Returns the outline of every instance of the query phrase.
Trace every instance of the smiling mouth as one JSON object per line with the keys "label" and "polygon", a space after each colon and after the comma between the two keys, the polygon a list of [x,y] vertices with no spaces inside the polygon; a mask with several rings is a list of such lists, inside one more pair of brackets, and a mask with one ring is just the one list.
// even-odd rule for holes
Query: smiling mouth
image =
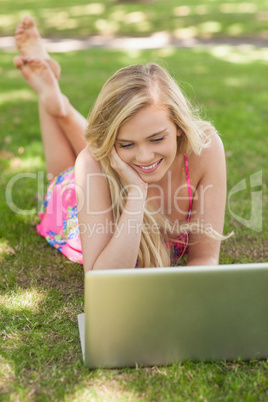
{"label": "smiling mouth", "polygon": [[151,170],[155,168],[162,162],[163,158],[158,161],[150,165],[145,166],[137,165],[135,165],[143,171],[147,171]]}

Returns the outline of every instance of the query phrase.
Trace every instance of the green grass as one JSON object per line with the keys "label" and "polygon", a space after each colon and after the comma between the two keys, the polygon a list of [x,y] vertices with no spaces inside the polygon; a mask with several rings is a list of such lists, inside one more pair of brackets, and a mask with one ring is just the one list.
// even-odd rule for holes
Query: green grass
{"label": "green grass", "polygon": [[[83,310],[83,276],[82,267],[70,262],[38,236],[35,229],[38,218],[36,213],[46,184],[44,173],[45,167],[39,130],[36,97],[27,87],[16,70],[12,66],[12,54],[0,53],[0,123],[1,127],[0,148],[0,216],[0,323],[1,332],[0,357],[0,400],[7,401],[87,400],[98,401],[110,400],[123,401],[129,400],[160,401],[220,400],[233,401],[266,401],[268,397],[267,361],[202,363],[186,362],[165,367],[112,370],[88,370],[82,363],[76,315]],[[245,178],[248,187],[232,196],[231,205],[232,214],[227,207],[225,233],[235,230],[235,236],[222,244],[221,264],[260,261],[267,261],[268,254],[267,217],[267,142],[268,108],[267,53],[265,49],[254,49],[250,51],[228,47],[213,47],[208,49],[176,49],[170,48],[151,51],[137,51],[123,52],[98,49],[54,55],[63,67],[61,83],[62,90],[69,96],[76,108],[86,115],[103,83],[115,70],[124,65],[152,60],[168,67],[193,102],[204,106],[203,114],[215,124],[221,134],[227,154],[228,184],[228,195],[236,184]],[[243,225],[233,217],[232,212],[249,221],[251,204],[250,176],[262,170],[262,182],[255,190],[261,191],[263,196],[263,226],[261,232],[257,232]],[[13,206],[25,210],[35,210],[29,215],[18,215],[8,207],[5,192],[9,185],[11,190]],[[14,177],[18,179],[14,187],[10,186]]]}
{"label": "green grass", "polygon": [[227,35],[231,37],[252,37],[262,39],[267,37],[267,0],[257,0],[253,2],[246,2],[242,0],[223,2],[219,0],[202,0],[189,0],[183,3],[176,0],[147,0],[143,1],[115,0],[94,1],[82,0],[75,2],[68,0],[60,0],[56,2],[52,0],[18,0],[14,3],[7,0],[1,0],[0,35],[12,35],[20,19],[26,14],[30,14],[36,18],[42,34],[58,36],[85,36],[98,34],[115,35],[131,35],[140,36],[149,35],[157,31],[164,31],[175,37],[182,38],[196,36],[206,38],[221,37]]}
{"label": "green grass", "polygon": [[[216,401],[264,401],[268,399],[267,361],[202,363],[186,362],[166,367],[89,371],[82,363],[76,316],[83,310],[83,274],[81,266],[71,263],[36,234],[37,212],[46,187],[45,168],[37,112],[36,97],[26,85],[12,65],[13,54],[0,52],[0,59],[0,241],[0,401],[44,401],[51,400],[102,401],[106,400],[183,401],[201,400]],[[220,263],[262,262],[268,260],[267,155],[268,144],[267,133],[268,113],[267,50],[251,47],[236,49],[229,46],[218,46],[210,48],[177,49],[169,48],[152,51],[138,51],[120,52],[98,49],[54,55],[63,67],[61,87],[81,113],[87,115],[102,84],[116,69],[127,64],[153,60],[167,66],[193,101],[204,106],[203,115],[213,121],[220,133],[226,149],[228,177],[228,197],[235,185],[245,179],[246,188],[233,194],[226,209],[225,233],[235,230],[235,236],[222,244]],[[0,35],[12,35],[22,15],[31,14],[36,18],[43,34],[47,36],[87,36],[93,34],[101,34],[145,36],[162,30],[175,37],[227,38],[244,37],[259,39],[267,37],[267,0],[248,2],[238,0],[224,3],[220,0],[188,1],[184,7],[177,0],[144,2],[86,1],[16,0],[16,8],[13,1],[1,0]],[[262,195],[262,230],[255,231],[240,223],[234,215],[249,221],[251,217],[251,199],[253,190]],[[257,172],[263,173],[259,186],[250,189],[250,177]],[[13,212],[15,208],[34,211],[27,216]],[[8,208],[5,190],[9,188],[11,197]]]}

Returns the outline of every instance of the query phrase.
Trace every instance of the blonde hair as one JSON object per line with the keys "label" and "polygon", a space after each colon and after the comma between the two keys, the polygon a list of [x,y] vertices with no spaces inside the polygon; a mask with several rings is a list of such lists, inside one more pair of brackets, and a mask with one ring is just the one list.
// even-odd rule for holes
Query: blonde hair
{"label": "blonde hair", "polygon": [[[165,69],[154,63],[149,63],[145,65],[133,65],[125,67],[117,71],[104,85],[88,118],[88,124],[85,135],[89,147],[95,159],[100,161],[104,173],[114,180],[108,180],[111,196],[115,224],[117,224],[124,208],[126,200],[126,190],[120,176],[110,165],[109,155],[115,143],[118,132],[121,126],[143,108],[156,103],[160,104],[168,110],[171,119],[177,127],[181,129],[182,133],[178,141],[178,153],[185,154],[193,153],[200,155],[203,149],[210,145],[210,134],[216,130],[210,123],[202,120],[185,97],[177,84]],[[166,234],[167,218],[159,213],[157,213],[147,206],[144,212],[144,228],[142,232],[138,260],[139,267],[164,266],[170,266],[170,261],[169,253],[164,244],[168,239]],[[191,222],[183,228],[191,230]],[[209,236],[215,236],[210,230]],[[154,227],[153,231],[147,230]]]}

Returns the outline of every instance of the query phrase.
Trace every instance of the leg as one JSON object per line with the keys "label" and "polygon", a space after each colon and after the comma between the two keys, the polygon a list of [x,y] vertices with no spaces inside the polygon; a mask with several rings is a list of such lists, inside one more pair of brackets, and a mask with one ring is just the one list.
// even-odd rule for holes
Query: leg
{"label": "leg", "polygon": [[53,116],[57,117],[65,115],[65,103],[59,87],[58,82],[52,72],[48,65],[44,60],[37,58],[26,56],[15,56],[14,61],[14,66],[20,70],[24,78],[29,85],[38,94],[39,100],[43,103],[45,107],[47,112]]}
{"label": "leg", "polygon": [[[48,114],[58,119],[57,121],[60,126],[62,131],[71,145],[76,156],[86,146],[86,142],[83,137],[83,133],[86,127],[86,119],[73,108],[67,98],[61,94],[60,89],[44,66],[47,63],[57,79],[61,71],[58,63],[50,57],[46,51],[39,33],[34,21],[31,17],[27,16],[20,23],[17,28],[15,38],[18,49],[23,56],[32,56],[23,59],[30,60],[36,58],[41,59],[39,67],[39,78],[42,74],[42,78],[46,83],[42,89],[48,88],[41,93],[42,102],[45,106],[45,109]],[[23,75],[26,80],[29,84],[37,93],[40,92],[40,78],[35,85],[33,81],[33,76],[29,82],[29,77],[25,77],[28,68],[24,68]],[[16,67],[21,68],[22,59],[17,57],[14,61]],[[32,63],[36,76],[37,70],[37,61]],[[32,70],[28,75],[32,76]],[[50,86],[47,85],[48,79]],[[42,116],[45,114],[43,109]],[[55,99],[61,99],[56,102]]]}
{"label": "leg", "polygon": [[64,116],[59,117],[57,120],[58,123],[72,147],[72,148],[76,158],[80,151],[86,147],[86,141],[83,135],[87,125],[87,121],[70,103],[67,97],[63,95],[65,102],[65,108],[66,112]]}
{"label": "leg", "polygon": [[32,57],[15,56],[14,60],[14,64],[21,72],[26,81],[35,91],[39,98],[39,107],[41,130],[48,172],[57,175],[64,169],[73,165],[77,155],[85,146],[86,142],[82,135],[85,128],[86,121],[71,105],[68,100],[61,92],[57,81],[47,63],[43,60]]}
{"label": "leg", "polygon": [[52,179],[52,177],[57,176],[63,171],[69,167],[73,166],[75,162],[76,157],[70,144],[63,132],[55,117],[48,114],[45,108],[41,102],[39,102],[39,112],[41,133],[45,157],[46,163],[47,172],[50,176],[49,179]]}
{"label": "leg", "polygon": [[83,134],[86,125],[86,121],[71,105],[65,96],[66,104],[66,114],[62,117],[58,118],[54,117],[47,113],[45,108],[41,102],[39,102],[39,111],[41,132],[47,168],[47,172],[57,176],[58,174],[67,168],[74,165],[77,156],[81,150],[85,148],[86,144]]}

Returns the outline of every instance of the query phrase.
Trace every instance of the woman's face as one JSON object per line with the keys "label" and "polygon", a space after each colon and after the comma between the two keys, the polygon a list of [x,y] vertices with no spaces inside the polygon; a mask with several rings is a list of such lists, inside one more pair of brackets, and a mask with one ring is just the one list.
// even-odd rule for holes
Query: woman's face
{"label": "woman's face", "polygon": [[162,180],[171,167],[175,159],[177,152],[177,137],[181,134],[181,130],[177,128],[170,118],[167,110],[163,107],[155,105],[151,105],[143,109],[122,125],[118,133],[115,145],[117,152],[121,159],[131,166],[140,176],[146,183],[155,183]]}

